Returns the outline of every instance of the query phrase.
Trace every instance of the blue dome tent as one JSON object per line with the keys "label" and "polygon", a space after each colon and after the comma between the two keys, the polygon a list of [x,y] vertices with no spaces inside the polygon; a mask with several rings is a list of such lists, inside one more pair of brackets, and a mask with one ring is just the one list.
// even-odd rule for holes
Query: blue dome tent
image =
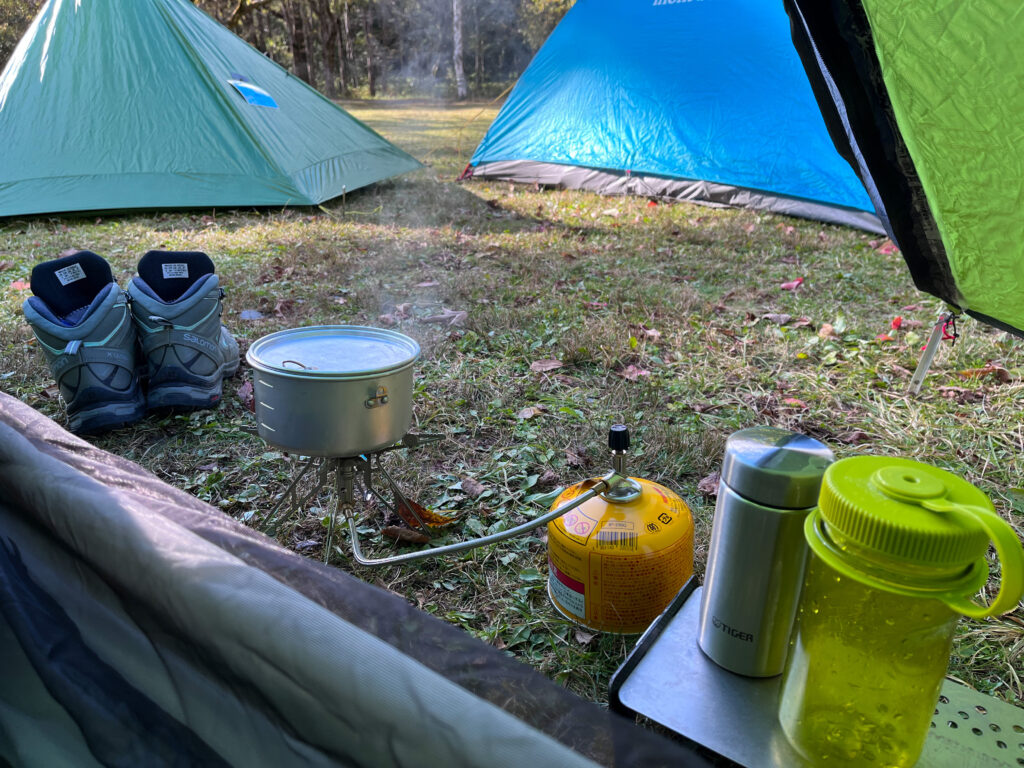
{"label": "blue dome tent", "polygon": [[789,22],[782,5],[746,0],[717,0],[713,2],[579,0],[557,27],[521,77],[472,158],[466,176],[689,200],[695,202],[749,207],[883,232],[872,202],[858,178],[835,150],[790,36]]}

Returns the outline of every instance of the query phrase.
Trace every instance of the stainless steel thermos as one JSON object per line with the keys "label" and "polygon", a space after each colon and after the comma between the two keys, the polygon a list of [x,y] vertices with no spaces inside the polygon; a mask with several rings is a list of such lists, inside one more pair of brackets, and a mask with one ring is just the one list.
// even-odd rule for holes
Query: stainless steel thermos
{"label": "stainless steel thermos", "polygon": [[746,676],[769,677],[782,673],[803,578],[808,550],[804,534],[804,520],[817,503],[822,476],[834,457],[828,447],[811,437],[773,427],[754,427],[735,432],[727,439],[704,581],[698,631],[698,644],[707,656],[726,669]]}

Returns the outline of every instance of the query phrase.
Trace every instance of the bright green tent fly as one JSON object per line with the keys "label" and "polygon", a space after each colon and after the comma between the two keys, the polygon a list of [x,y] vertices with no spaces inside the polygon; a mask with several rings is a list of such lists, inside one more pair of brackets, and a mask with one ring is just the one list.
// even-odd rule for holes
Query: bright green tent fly
{"label": "bright green tent fly", "polygon": [[185,0],[48,0],[20,42],[0,77],[0,216],[102,210],[312,205],[383,179],[418,168],[420,164]]}
{"label": "bright green tent fly", "polygon": [[936,0],[785,0],[794,40],[837,148],[860,174],[890,235],[901,249],[917,286],[975,317],[1007,331],[1024,336],[1024,172],[1023,89],[1019,86],[1024,75],[1024,15],[1017,0],[987,0],[983,2],[951,2]]}

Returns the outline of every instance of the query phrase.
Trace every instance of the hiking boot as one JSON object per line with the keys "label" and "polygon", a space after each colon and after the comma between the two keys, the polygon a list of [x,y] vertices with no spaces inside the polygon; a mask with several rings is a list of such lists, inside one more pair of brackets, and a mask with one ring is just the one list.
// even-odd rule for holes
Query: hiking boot
{"label": "hiking boot", "polygon": [[127,288],[140,345],[147,363],[148,379],[147,405],[151,409],[178,408],[204,408],[216,406],[222,396],[222,378],[233,376],[239,365],[238,344],[221,322],[223,290],[219,286],[213,263],[204,252],[148,251],[138,265],[139,276],[132,279]]}
{"label": "hiking boot", "polygon": [[33,295],[23,303],[23,312],[44,354],[65,403],[70,431],[83,434],[97,433],[138,421],[146,412],[136,368],[136,335],[126,295],[114,281],[109,265],[103,258],[89,251],[80,252],[36,265],[32,271],[30,283]]}

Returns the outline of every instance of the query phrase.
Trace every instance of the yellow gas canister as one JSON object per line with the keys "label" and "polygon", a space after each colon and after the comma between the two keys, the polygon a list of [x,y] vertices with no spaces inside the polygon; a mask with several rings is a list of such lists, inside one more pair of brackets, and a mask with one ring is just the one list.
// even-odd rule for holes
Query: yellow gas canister
{"label": "yellow gas canister", "polygon": [[[549,596],[556,609],[568,618],[591,629],[621,633],[641,633],[662,612],[692,574],[694,549],[692,513],[681,497],[660,484],[638,478],[629,478],[628,482],[587,501],[548,524]],[[628,432],[620,425],[614,426],[610,440],[614,457],[621,457],[628,445]],[[594,481],[586,481],[567,488],[552,505],[552,510],[586,492]]]}

